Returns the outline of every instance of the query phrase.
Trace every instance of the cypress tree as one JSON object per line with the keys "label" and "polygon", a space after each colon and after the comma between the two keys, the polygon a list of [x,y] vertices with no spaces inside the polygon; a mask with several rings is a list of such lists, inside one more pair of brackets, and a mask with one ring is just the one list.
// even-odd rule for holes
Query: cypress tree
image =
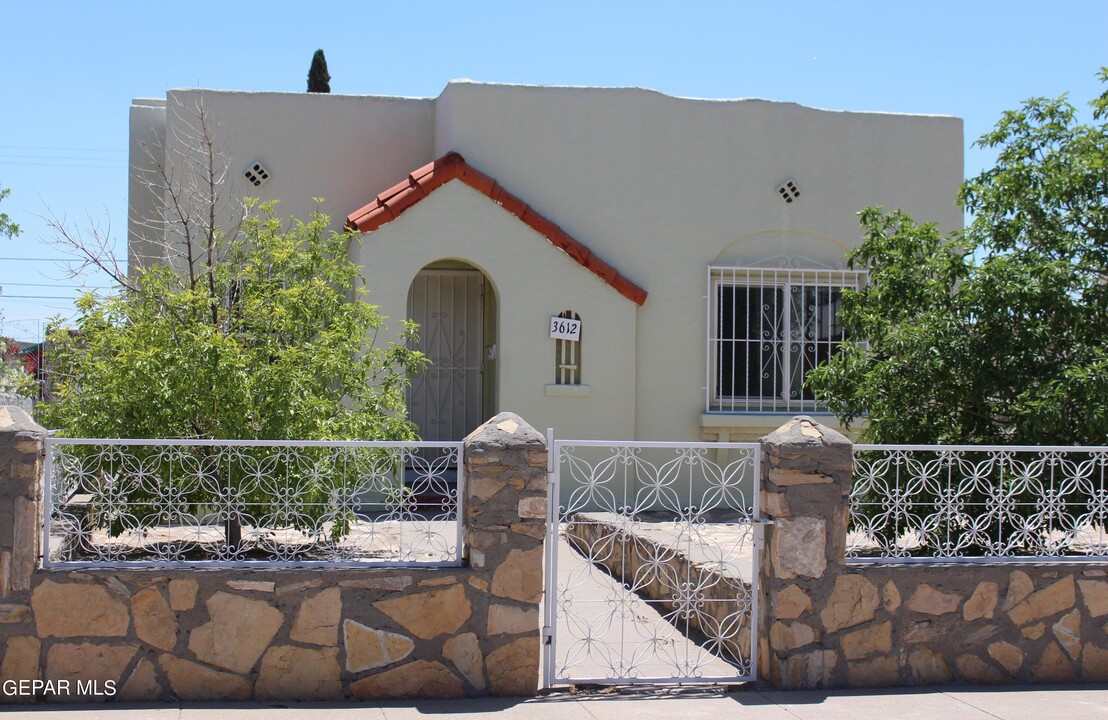
{"label": "cypress tree", "polygon": [[313,56],[308,76],[308,92],[323,93],[330,93],[330,87],[329,82],[331,78],[328,71],[327,64],[324,53],[322,49],[317,49]]}

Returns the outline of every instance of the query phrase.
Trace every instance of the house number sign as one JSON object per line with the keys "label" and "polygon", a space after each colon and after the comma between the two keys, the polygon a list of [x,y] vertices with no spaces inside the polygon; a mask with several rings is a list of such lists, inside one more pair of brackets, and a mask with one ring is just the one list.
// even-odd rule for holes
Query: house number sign
{"label": "house number sign", "polygon": [[581,324],[580,320],[571,319],[560,317],[550,317],[550,338],[576,341],[580,341]]}

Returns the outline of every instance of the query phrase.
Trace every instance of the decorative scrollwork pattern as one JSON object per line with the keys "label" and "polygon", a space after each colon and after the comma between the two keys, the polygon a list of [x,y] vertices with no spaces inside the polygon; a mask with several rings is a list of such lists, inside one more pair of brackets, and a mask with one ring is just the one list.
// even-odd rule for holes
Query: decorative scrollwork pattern
{"label": "decorative scrollwork pattern", "polygon": [[854,484],[850,500],[850,523],[847,557],[870,560],[940,559],[945,562],[972,561],[981,559],[1108,558],[1108,447],[1049,448],[989,446],[929,446],[856,445],[854,452]]}
{"label": "decorative scrollwork pattern", "polygon": [[261,563],[295,565],[348,563],[359,565],[453,565],[461,562],[459,489],[462,443],[211,441],[125,441],[48,439],[49,473],[46,563],[50,565],[237,565]]}
{"label": "decorative scrollwork pattern", "polygon": [[560,532],[554,612],[555,636],[554,678],[558,681],[632,682],[653,680],[709,682],[744,679],[753,675],[750,641],[755,592],[753,572],[753,526],[758,446],[677,444],[666,447],[650,443],[586,443],[582,441],[557,441],[555,448],[562,502],[555,515]]}

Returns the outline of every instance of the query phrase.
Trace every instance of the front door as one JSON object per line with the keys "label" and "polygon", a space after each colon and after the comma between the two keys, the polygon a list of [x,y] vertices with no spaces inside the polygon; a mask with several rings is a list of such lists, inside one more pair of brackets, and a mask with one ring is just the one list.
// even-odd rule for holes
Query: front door
{"label": "front door", "polygon": [[409,394],[409,416],[418,427],[421,439],[429,441],[456,441],[462,439],[482,422],[483,299],[484,278],[480,270],[424,269],[417,274],[409,295],[408,317],[420,325],[418,347],[432,362],[427,372],[414,378]]}

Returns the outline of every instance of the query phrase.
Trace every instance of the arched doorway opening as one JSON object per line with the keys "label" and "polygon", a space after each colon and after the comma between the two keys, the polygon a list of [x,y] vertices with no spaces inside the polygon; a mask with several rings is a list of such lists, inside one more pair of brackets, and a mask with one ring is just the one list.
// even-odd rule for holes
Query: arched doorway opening
{"label": "arched doorway opening", "polygon": [[496,412],[497,307],[493,288],[483,272],[469,263],[458,260],[441,260],[424,267],[413,280],[408,294],[408,317],[420,326],[417,346],[431,361],[429,371],[413,379],[408,398],[409,417],[418,426],[421,439],[432,441],[456,441],[462,439],[482,422]]}

